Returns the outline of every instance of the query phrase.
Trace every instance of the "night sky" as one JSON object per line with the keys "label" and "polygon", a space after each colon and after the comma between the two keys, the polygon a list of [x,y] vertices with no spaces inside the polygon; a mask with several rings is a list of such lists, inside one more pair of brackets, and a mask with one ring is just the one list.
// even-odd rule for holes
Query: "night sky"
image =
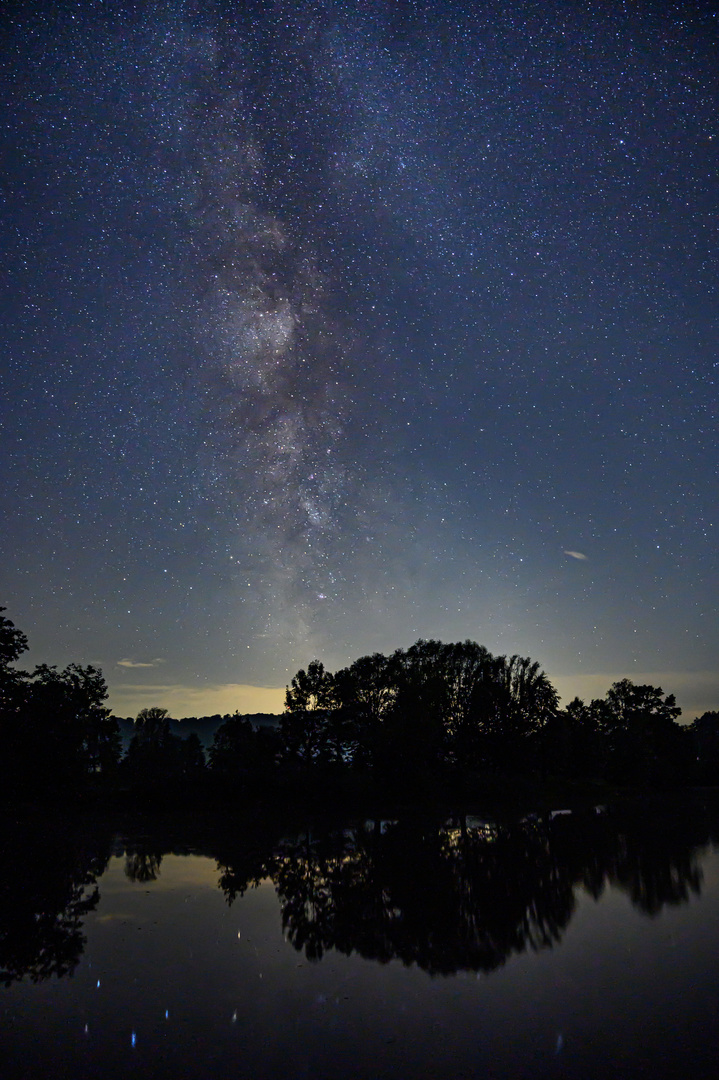
{"label": "night sky", "polygon": [[719,8],[701,2],[390,2],[5,3],[0,22],[2,56],[0,553],[0,602],[32,641],[27,663],[100,663],[119,715],[162,704],[174,715],[281,709],[284,684],[316,655],[332,671],[363,654],[410,646],[418,637],[477,641],[496,653],[520,653],[540,662],[563,696],[597,697],[624,675],[675,692],[686,718],[719,705],[717,518]]}

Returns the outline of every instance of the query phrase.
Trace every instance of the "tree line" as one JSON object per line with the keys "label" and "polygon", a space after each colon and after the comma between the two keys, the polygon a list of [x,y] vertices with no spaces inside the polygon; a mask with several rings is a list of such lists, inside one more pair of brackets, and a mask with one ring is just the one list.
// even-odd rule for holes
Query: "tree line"
{"label": "tree line", "polygon": [[649,786],[719,781],[719,713],[707,713],[689,727],[678,724],[680,708],[661,688],[622,680],[613,684],[604,697],[586,703],[577,698],[560,710],[557,691],[537,662],[523,656],[495,656],[473,641],[450,643],[426,639],[388,655],[373,653],[332,674],[318,659],[296,673],[286,690],[285,709],[274,728],[235,714],[219,723],[207,755],[195,730],[184,738],[172,730],[167,710],[156,707],[141,709],[132,726],[132,735],[123,754],[119,724],[105,705],[107,686],[99,668],[70,664],[63,671],[43,663],[29,673],[14,666],[28,646],[26,636],[0,613],[0,794],[6,798],[41,797],[88,791],[162,790],[179,795],[184,791],[252,796],[279,783],[299,791],[303,785],[334,783],[337,789],[362,777],[389,790],[411,789],[419,794],[440,783],[459,784],[481,796],[481,783],[492,775]]}
{"label": "tree line", "polygon": [[672,695],[664,695],[662,689],[624,679],[613,684],[604,698],[585,703],[576,697],[564,710],[558,708],[558,693],[538,663],[522,656],[495,656],[473,641],[450,643],[420,640],[409,649],[363,657],[333,675],[317,660],[296,674],[286,692],[285,712],[280,724],[284,754],[305,765],[348,764],[386,775],[497,770],[569,777],[596,777],[619,783],[661,782],[685,773],[692,755],[686,728],[676,723],[681,711]]}

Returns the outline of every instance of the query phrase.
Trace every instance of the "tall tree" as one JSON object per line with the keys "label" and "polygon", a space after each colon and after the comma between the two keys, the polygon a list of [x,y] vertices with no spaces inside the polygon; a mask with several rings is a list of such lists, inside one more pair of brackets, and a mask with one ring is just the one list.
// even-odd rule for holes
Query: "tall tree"
{"label": "tall tree", "polygon": [[484,647],[468,640],[463,642],[444,646],[444,666],[448,687],[447,711],[445,721],[449,742],[450,759],[459,765],[474,766],[482,763],[486,755],[488,730],[492,727],[496,710],[498,679],[502,658],[498,660]]}
{"label": "tall tree", "polygon": [[397,692],[395,673],[396,664],[380,652],[357,659],[348,667],[337,672],[334,677],[334,698],[336,705],[342,712],[347,724],[348,734],[353,744],[353,764],[370,768],[375,765],[383,726]]}
{"label": "tall tree", "polygon": [[675,721],[681,713],[673,695],[665,695],[660,687],[634,684],[629,678],[614,683],[603,699],[596,699],[590,705],[606,747],[611,778],[624,782],[643,782],[660,779],[662,773],[671,772],[683,762],[685,757],[685,733]]}
{"label": "tall tree", "polygon": [[300,669],[286,689],[285,710],[280,722],[280,731],[284,754],[287,759],[297,761],[307,765],[343,761],[342,728],[341,719],[335,707],[334,680],[332,675],[319,660],[313,660],[306,669]]}
{"label": "tall tree", "polygon": [[448,713],[450,693],[444,666],[446,648],[440,641],[420,639],[407,650],[396,650],[391,659],[395,685],[395,692],[388,712],[383,734],[381,755],[383,769],[405,768],[412,772],[432,770],[443,761],[446,745],[446,718]]}
{"label": "tall tree", "polygon": [[533,662],[528,658],[514,655],[504,663],[503,683],[506,694],[504,704],[504,721],[515,734],[523,734],[539,730],[555,711],[558,703],[558,695],[545,673],[541,670],[538,662]]}
{"label": "tall tree", "polygon": [[60,672],[53,665],[38,665],[30,678],[27,706],[28,721],[42,743],[45,758],[57,782],[62,786],[98,773],[112,770],[119,760],[120,740],[118,723],[103,704],[108,695],[106,683],[101,671],[91,665],[70,664]]}
{"label": "tall tree", "polygon": [[6,658],[15,659],[26,645],[24,637],[4,619],[2,628],[4,663],[0,664],[0,681],[2,688],[0,707],[0,738],[5,776],[3,791],[30,797],[84,789],[91,777],[112,771],[120,757],[120,737],[117,722],[104,705],[108,689],[101,671],[93,666],[69,665],[60,672],[53,666],[41,663],[31,674],[10,669]]}
{"label": "tall tree", "polygon": [[9,795],[15,791],[27,769],[26,759],[30,757],[28,742],[23,726],[22,714],[27,695],[27,673],[19,670],[12,666],[28,647],[27,638],[12,622],[1,614],[6,609],[0,606],[0,797]]}
{"label": "tall tree", "polygon": [[[13,622],[0,614],[0,672],[4,673],[8,665],[16,661],[24,651],[28,650],[28,642],[24,633],[14,626]],[[5,607],[0,607],[0,612],[6,611]]]}
{"label": "tall tree", "polygon": [[556,712],[558,697],[556,690],[537,662],[517,655],[494,657],[486,653],[477,657],[476,674],[471,683],[470,710],[465,723],[464,743],[472,735],[474,739],[474,753],[486,762],[507,766],[524,766],[531,760],[528,738],[540,731]]}

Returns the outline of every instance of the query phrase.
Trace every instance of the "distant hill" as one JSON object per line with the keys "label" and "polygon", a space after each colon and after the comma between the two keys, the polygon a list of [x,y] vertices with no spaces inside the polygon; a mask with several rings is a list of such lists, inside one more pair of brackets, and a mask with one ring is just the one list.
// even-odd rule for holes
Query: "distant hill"
{"label": "distant hill", "polygon": [[[200,717],[191,717],[180,719],[169,718],[171,734],[186,738],[190,733],[195,733],[206,750],[212,745],[215,732],[220,725],[231,718],[235,714],[215,714],[210,716]],[[280,719],[280,714],[258,713],[242,715],[242,719],[250,721],[255,728],[274,728],[278,726]],[[134,733],[134,717],[124,718],[117,717],[120,728],[123,750],[126,750]]]}

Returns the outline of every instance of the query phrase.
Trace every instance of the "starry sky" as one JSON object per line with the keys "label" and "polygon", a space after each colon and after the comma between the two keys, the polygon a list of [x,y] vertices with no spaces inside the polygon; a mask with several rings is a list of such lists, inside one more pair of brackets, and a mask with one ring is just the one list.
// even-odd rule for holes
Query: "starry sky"
{"label": "starry sky", "polygon": [[28,662],[101,664],[118,715],[161,704],[177,716],[230,711],[281,711],[283,685],[315,656],[333,670],[366,653],[408,646],[419,637],[475,640],[497,653],[519,653],[540,661],[564,698],[601,696],[618,677],[651,682],[676,695],[686,718],[719,705],[717,528],[718,8],[708,3],[528,0],[286,0],[5,3],[0,23],[2,114],[1,233],[0,602],[32,641]]}

